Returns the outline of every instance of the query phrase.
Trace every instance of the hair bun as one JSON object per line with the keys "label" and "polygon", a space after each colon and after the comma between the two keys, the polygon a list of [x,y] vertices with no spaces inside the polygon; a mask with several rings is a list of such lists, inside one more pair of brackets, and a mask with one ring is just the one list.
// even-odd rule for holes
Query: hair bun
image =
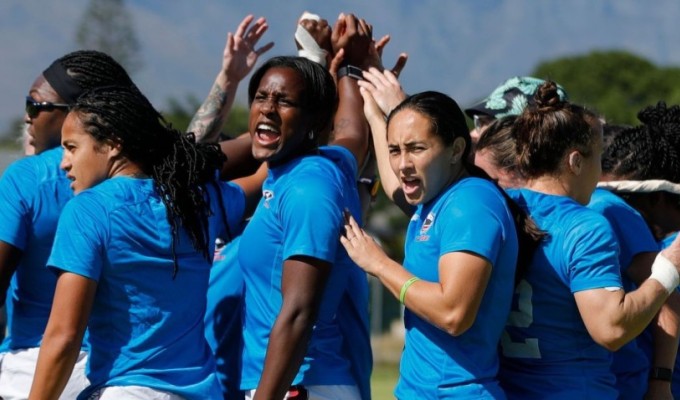
{"label": "hair bun", "polygon": [[534,97],[535,102],[537,108],[559,108],[565,103],[560,97],[557,84],[553,81],[546,81],[545,83],[541,84],[538,88]]}

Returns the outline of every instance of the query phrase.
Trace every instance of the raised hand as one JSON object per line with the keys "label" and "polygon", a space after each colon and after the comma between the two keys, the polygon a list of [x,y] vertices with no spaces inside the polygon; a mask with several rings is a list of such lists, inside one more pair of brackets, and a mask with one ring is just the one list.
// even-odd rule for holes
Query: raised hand
{"label": "raised hand", "polygon": [[[373,67],[381,71],[385,70],[382,60],[382,56],[384,48],[392,38],[388,35],[385,35],[377,41],[373,40],[372,45],[370,46],[367,60],[366,67]],[[398,78],[408,59],[408,55],[402,52],[398,57],[391,71]]]}
{"label": "raised hand", "polygon": [[255,47],[262,36],[266,31],[268,27],[266,20],[261,17],[250,26],[254,19],[253,15],[248,15],[240,23],[235,33],[228,33],[227,42],[224,48],[222,66],[208,95],[192,119],[187,130],[194,133],[198,142],[217,142],[221,129],[234,101],[239,82],[245,78],[255,65],[260,55],[272,48],[275,43],[271,42],[257,49]]}
{"label": "raised hand", "polygon": [[337,54],[340,49],[344,49],[344,58],[347,63],[357,66],[363,69],[367,68],[367,63],[369,55],[369,48],[372,43],[372,26],[362,19],[359,19],[352,14],[340,14],[332,31],[331,40],[333,51]]}
{"label": "raised hand", "polygon": [[320,18],[316,15],[305,12],[301,17],[298,23],[298,28],[295,34],[295,43],[300,55],[313,61],[319,62],[324,66],[328,66],[334,55],[331,40],[331,28],[327,20]]}
{"label": "raised hand", "polygon": [[[362,95],[364,90],[370,93],[373,99],[384,115],[388,115],[394,108],[406,98],[406,96],[396,76],[390,70],[385,70],[382,72],[373,67],[363,73],[364,80],[357,82],[362,89]],[[367,111],[365,106],[365,112]]]}
{"label": "raised hand", "polygon": [[229,80],[239,81],[246,77],[256,63],[260,55],[271,49],[275,43],[270,42],[256,49],[255,47],[262,36],[268,30],[268,25],[265,17],[260,17],[253,23],[254,18],[253,15],[247,15],[239,25],[235,33],[228,32],[227,41],[223,55],[222,67]]}

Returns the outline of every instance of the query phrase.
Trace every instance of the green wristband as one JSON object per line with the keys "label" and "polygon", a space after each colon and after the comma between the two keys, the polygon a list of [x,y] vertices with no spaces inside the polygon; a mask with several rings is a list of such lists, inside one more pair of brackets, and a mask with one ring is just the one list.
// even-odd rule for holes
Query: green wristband
{"label": "green wristband", "polygon": [[419,278],[414,276],[405,282],[402,287],[400,291],[399,300],[401,304],[404,304],[405,296],[408,289],[412,284],[421,279]]}

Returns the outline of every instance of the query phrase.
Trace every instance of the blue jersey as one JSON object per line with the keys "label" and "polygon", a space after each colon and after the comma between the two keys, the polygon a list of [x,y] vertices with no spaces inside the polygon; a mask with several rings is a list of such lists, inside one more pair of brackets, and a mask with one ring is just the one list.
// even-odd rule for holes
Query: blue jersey
{"label": "blue jersey", "polygon": [[[639,213],[618,196],[605,189],[595,189],[588,207],[604,215],[612,227],[619,246],[619,262],[624,289],[628,292],[635,290],[637,286],[630,279],[626,273],[635,255],[646,252],[656,252],[658,246],[648,226]],[[628,399],[633,400],[642,399],[647,391],[647,386],[649,370],[649,362],[643,350],[638,346],[637,341],[632,340],[613,354],[612,363],[612,370],[616,376],[616,384],[620,400]]]}
{"label": "blue jersey", "polygon": [[63,152],[62,148],[56,148],[34,156],[24,158],[13,163],[5,172],[0,180],[0,240],[22,250],[23,254],[11,281],[6,300],[7,314],[7,335],[1,349],[8,350],[39,347],[51,308],[56,282],[56,276],[45,268],[52,246],[59,216],[65,204],[73,195],[64,171],[59,168]]}
{"label": "blue jersey", "polygon": [[248,390],[257,388],[262,372],[270,333],[282,305],[281,283],[284,261],[295,256],[306,256],[332,263],[329,279],[324,291],[318,315],[307,349],[307,353],[292,384],[319,385],[356,385],[351,372],[349,360],[342,355],[343,339],[336,316],[342,297],[346,290],[351,268],[359,268],[352,263],[339,241],[343,226],[343,209],[348,207],[356,218],[360,215],[356,178],[356,161],[349,151],[339,146],[321,147],[320,154],[300,157],[270,169],[269,174],[263,185],[263,196],[241,239],[238,256],[245,280],[244,342],[243,365],[241,389]]}
{"label": "blue jersey", "polygon": [[405,254],[404,267],[415,276],[430,282],[439,282],[439,260],[443,255],[453,252],[471,252],[489,261],[492,266],[492,271],[473,325],[461,335],[454,337],[407,309],[404,310],[405,344],[400,365],[400,378],[395,389],[395,396],[400,399],[433,398],[504,398],[496,380],[498,365],[497,347],[510,309],[518,250],[518,244],[515,226],[502,193],[491,182],[478,178],[465,178],[454,184],[430,202],[418,206],[409,224],[405,241]]}
{"label": "blue jersey", "polygon": [[[152,180],[126,177],[113,177],[75,196],[65,208],[59,221],[53,249],[47,264],[55,269],[74,273],[98,282],[88,326],[90,345],[87,375],[92,385],[79,396],[84,399],[94,390],[103,386],[118,386],[137,385],[175,393],[188,399],[205,399],[221,397],[212,353],[205,339],[203,322],[211,261],[195,250],[185,230],[180,228],[174,248],[178,265],[177,275],[173,278],[173,236],[167,218],[166,208],[156,191]],[[222,222],[225,217],[233,231],[243,217],[245,200],[240,187],[226,184],[207,185],[212,213],[208,239],[211,246],[224,229]],[[226,215],[222,214],[216,190],[221,190]]]}
{"label": "blue jersey", "polygon": [[244,393],[239,390],[241,370],[241,353],[243,348],[242,329],[242,315],[244,282],[241,270],[238,264],[237,254],[240,237],[237,237],[220,249],[216,254],[210,274],[210,278],[207,296],[207,306],[205,318],[205,336],[215,356],[217,376],[221,386],[224,400],[244,400]]}
{"label": "blue jersey", "polygon": [[594,341],[589,334],[580,315],[574,296],[576,292],[601,288],[622,287],[618,261],[618,245],[612,228],[603,216],[579,204],[569,197],[545,194],[525,189],[507,191],[524,208],[547,235],[536,251],[523,279],[516,289],[516,296],[502,342],[502,361],[499,377],[508,397],[518,399],[575,399],[582,398],[615,399],[618,395],[615,385],[615,378],[611,370],[611,353]]}
{"label": "blue jersey", "polygon": [[370,339],[370,331],[368,307],[369,301],[369,287],[366,273],[358,268],[349,269],[348,286],[339,305],[337,316],[338,323],[343,339],[343,356],[350,361],[350,370],[358,387],[362,399],[367,400],[371,399],[370,379],[373,365],[372,349]]}

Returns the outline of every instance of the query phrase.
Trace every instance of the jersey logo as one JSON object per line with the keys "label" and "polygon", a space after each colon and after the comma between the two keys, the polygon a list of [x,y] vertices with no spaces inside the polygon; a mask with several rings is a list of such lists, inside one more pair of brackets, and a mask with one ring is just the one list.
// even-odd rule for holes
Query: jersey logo
{"label": "jersey logo", "polygon": [[419,236],[416,237],[416,241],[425,241],[429,240],[430,236],[427,233],[431,227],[434,222],[435,218],[435,214],[432,212],[430,212],[425,219],[421,227]]}
{"label": "jersey logo", "polygon": [[270,200],[274,198],[274,192],[270,190],[263,190],[264,206],[264,207],[269,208],[270,206],[269,204]]}
{"label": "jersey logo", "polygon": [[420,233],[421,235],[427,233],[427,232],[430,228],[434,222],[435,216],[434,212],[430,212],[427,216],[423,223],[422,228],[421,226]]}

